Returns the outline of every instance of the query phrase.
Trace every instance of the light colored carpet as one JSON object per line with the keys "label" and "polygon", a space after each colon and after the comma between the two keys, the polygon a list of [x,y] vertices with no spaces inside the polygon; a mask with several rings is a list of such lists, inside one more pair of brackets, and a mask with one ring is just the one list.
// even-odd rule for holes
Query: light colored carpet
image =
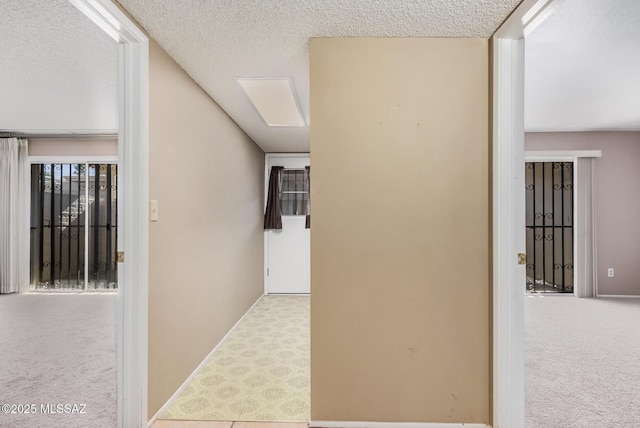
{"label": "light colored carpet", "polygon": [[[0,413],[0,427],[23,428],[39,427],[56,428],[110,428],[116,426],[117,411],[116,394],[116,310],[117,294],[19,294],[0,295],[0,404],[36,405],[36,414],[10,414]],[[84,414],[65,413],[57,414],[43,414],[41,406],[48,404],[84,404]]]}
{"label": "light colored carpet", "polygon": [[310,398],[309,296],[265,296],[250,310],[242,321],[210,357],[201,370],[170,406],[160,419],[242,421],[292,421],[305,422],[309,420]]}
{"label": "light colored carpet", "polygon": [[640,428],[640,299],[623,299],[615,298],[582,299],[560,296],[526,296],[525,301],[525,380],[526,428]]}

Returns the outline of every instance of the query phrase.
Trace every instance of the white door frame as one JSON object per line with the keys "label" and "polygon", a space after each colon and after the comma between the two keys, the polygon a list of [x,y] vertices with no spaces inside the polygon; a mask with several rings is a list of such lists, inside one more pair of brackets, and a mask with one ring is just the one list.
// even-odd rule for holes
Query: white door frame
{"label": "white door frame", "polygon": [[119,282],[117,328],[118,428],[141,427],[147,426],[148,415],[147,400],[147,344],[148,246],[148,107],[149,57],[148,38],[122,11],[109,0],[70,0],[70,2],[119,43],[118,164],[118,174],[122,184],[118,189],[119,204],[118,209],[122,225],[118,230],[118,251],[124,252],[125,259],[119,268]]}
{"label": "white door frame", "polygon": [[[264,190],[263,213],[266,209],[270,172],[269,163],[271,158],[301,158],[306,157],[310,158],[310,153],[306,152],[307,153],[265,153],[265,165],[264,172],[265,176],[264,181]],[[270,231],[265,230],[263,236],[264,260],[263,278],[264,290],[263,294],[266,295],[269,293],[268,286],[269,250],[268,239],[268,232]]]}
{"label": "white door frame", "polygon": [[518,264],[518,253],[525,253],[524,134],[524,36],[548,17],[561,0],[524,0],[492,37],[493,63],[493,207],[493,420],[493,428],[524,428],[524,293],[525,267]]}

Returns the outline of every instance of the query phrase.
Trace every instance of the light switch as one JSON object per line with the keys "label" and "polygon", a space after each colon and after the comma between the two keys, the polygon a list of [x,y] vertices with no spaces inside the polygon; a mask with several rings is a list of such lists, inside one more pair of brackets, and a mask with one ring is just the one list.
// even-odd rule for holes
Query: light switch
{"label": "light switch", "polygon": [[156,200],[150,200],[149,209],[149,217],[150,222],[157,222],[158,220],[158,201]]}

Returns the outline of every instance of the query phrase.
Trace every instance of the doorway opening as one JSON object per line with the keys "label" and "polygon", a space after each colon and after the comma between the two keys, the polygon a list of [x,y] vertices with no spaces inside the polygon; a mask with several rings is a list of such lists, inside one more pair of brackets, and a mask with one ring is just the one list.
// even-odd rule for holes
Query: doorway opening
{"label": "doorway opening", "polygon": [[310,418],[310,263],[310,163],[308,154],[279,154],[266,154],[265,167],[264,294],[246,313],[209,354],[200,365],[158,412],[155,418],[162,420],[307,423]]}

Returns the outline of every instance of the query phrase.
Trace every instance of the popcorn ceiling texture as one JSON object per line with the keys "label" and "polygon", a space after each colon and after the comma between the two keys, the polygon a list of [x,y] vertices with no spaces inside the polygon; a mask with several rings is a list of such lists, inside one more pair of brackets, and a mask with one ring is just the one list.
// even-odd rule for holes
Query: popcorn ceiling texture
{"label": "popcorn ceiling texture", "polygon": [[120,3],[185,70],[265,151],[305,151],[309,149],[308,128],[267,128],[250,105],[233,79],[239,77],[293,77],[304,115],[309,124],[309,39],[315,37],[490,37],[521,0],[261,0],[255,1],[219,0],[213,1],[191,0],[119,0]]}
{"label": "popcorn ceiling texture", "polygon": [[28,130],[117,130],[118,45],[67,0],[0,0],[0,14],[2,21],[0,28],[0,51],[3,63],[0,67],[0,129],[17,131]]}
{"label": "popcorn ceiling texture", "polygon": [[[310,37],[489,37],[515,7],[520,0],[313,0],[266,0],[250,1],[214,0],[119,0],[122,4],[180,64],[265,151],[308,151],[308,128],[266,128],[233,80],[237,77],[293,76],[304,114],[309,123],[308,41]],[[113,130],[117,128],[117,45],[66,0],[0,0],[0,51],[4,60],[0,70],[0,130],[89,131]],[[530,131],[631,130],[640,130],[640,113],[635,102],[640,94],[640,82],[636,77],[640,61],[638,50],[640,3],[634,0],[565,0],[554,14],[527,38],[526,127]]]}

